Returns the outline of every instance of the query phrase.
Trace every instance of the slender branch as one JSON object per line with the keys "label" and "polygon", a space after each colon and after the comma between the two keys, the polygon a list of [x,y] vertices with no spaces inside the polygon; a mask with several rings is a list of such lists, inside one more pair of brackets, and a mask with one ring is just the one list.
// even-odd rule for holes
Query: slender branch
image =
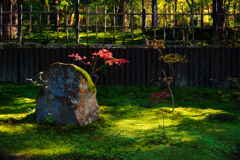
{"label": "slender branch", "polygon": [[190,8],[192,7],[188,0],[186,0]]}
{"label": "slender branch", "polygon": [[174,99],[172,91],[169,85],[169,83],[167,79],[166,75],[163,69],[162,70],[162,71],[166,79],[169,90],[171,93],[172,99],[173,101],[172,106],[174,112]]}
{"label": "slender branch", "polygon": [[96,76],[97,78],[95,82],[95,86],[96,84],[96,83],[99,77],[96,75],[90,75],[92,76]]}
{"label": "slender branch", "polygon": [[104,65],[99,68],[99,69],[95,71],[90,74],[91,75],[99,70],[103,67],[104,67],[105,63]]}
{"label": "slender branch", "polygon": [[[173,69],[172,78],[174,75],[174,68],[169,64],[171,63],[166,62],[169,66],[169,67]],[[163,57],[164,57],[162,52],[161,49],[158,48],[159,51],[162,56]]]}

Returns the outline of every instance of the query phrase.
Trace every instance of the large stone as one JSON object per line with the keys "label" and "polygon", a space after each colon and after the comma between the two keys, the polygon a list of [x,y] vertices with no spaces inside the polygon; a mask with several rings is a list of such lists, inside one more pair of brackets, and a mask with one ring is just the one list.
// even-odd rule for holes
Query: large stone
{"label": "large stone", "polygon": [[88,48],[86,46],[79,44],[68,44],[68,48]]}
{"label": "large stone", "polygon": [[60,44],[48,44],[42,48],[55,48],[53,49],[60,48],[66,48],[66,45],[62,44],[58,43]]}
{"label": "large stone", "polygon": [[3,48],[21,48],[21,43],[17,42],[12,42],[4,43],[4,42],[0,44],[0,47]]}
{"label": "large stone", "polygon": [[102,48],[109,48],[107,49],[112,48],[117,48],[115,47],[119,48],[120,46],[121,45],[113,44],[104,44],[104,47]]}
{"label": "large stone", "polygon": [[25,42],[23,46],[23,48],[41,48],[41,44],[37,43]]}
{"label": "large stone", "polygon": [[92,43],[94,44],[90,44],[89,47],[92,48],[102,48],[104,46],[100,43]]}
{"label": "large stone", "polygon": [[66,64],[57,62],[51,65],[45,72],[42,77],[45,82],[45,84],[40,87],[39,90],[36,101],[36,110],[35,114],[37,123],[41,123],[41,119],[50,117],[55,119],[55,124],[63,126],[66,125],[81,125],[91,123],[96,120],[99,116],[99,108],[96,97],[96,88],[91,78],[87,72],[73,64]]}

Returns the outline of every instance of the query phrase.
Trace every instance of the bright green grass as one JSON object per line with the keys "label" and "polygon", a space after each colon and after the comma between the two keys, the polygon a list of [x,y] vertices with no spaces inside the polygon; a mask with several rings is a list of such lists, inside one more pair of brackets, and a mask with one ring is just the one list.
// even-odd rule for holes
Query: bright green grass
{"label": "bright green grass", "polygon": [[[142,43],[142,32],[140,31],[135,31],[134,34],[134,45],[141,45]],[[80,39],[79,43],[83,45],[88,45],[86,40],[80,40],[83,39],[87,39],[87,33],[85,32],[79,32],[79,39]],[[132,43],[132,33],[130,32],[126,32],[125,35],[125,45],[131,45]],[[91,31],[88,33],[89,43],[96,43],[96,33]],[[117,44],[122,45],[123,37],[123,32],[115,32],[118,33],[115,37],[115,39],[122,39],[114,43]],[[49,38],[56,39],[57,37],[57,32],[55,32],[49,31]],[[109,39],[113,40],[113,32],[106,32],[106,38]],[[105,35],[104,32],[98,32],[98,37],[99,41],[100,39],[104,40]],[[64,32],[59,32],[59,39],[66,39],[66,33]],[[68,38],[75,39],[75,32],[71,33],[68,33]],[[34,37],[38,38],[40,36],[39,33],[31,33],[31,36],[34,40]],[[47,33],[46,31],[41,34],[41,38],[43,39],[47,39]],[[27,34],[23,37],[28,39],[29,37],[29,35]],[[50,43],[56,43],[55,40],[51,40]],[[100,41],[97,43],[101,43],[104,44],[104,41]],[[106,43],[108,44],[113,42],[107,41]],[[64,43],[67,44],[66,41],[61,42],[64,44]],[[73,41],[69,42],[75,43],[74,39]],[[43,43],[46,40],[42,40]],[[158,38],[160,38],[159,35]]]}
{"label": "bright green grass", "polygon": [[[16,85],[9,83],[0,84],[8,89],[0,96],[0,131],[0,153],[5,153],[5,156],[13,156],[8,159],[18,158],[38,160],[45,159],[67,160],[94,159],[111,159],[116,160],[118,159],[157,160],[161,159],[182,160],[200,159],[198,160],[234,159],[233,153],[237,153],[237,144],[240,144],[240,127],[239,118],[240,105],[237,99],[240,95],[232,92],[240,92],[240,89],[205,88],[197,87],[172,87],[175,98],[176,107],[174,112],[172,110],[171,100],[164,102],[160,105],[151,104],[149,92],[168,91],[167,87],[145,86],[131,86],[127,87],[115,86],[97,86],[97,98],[100,109],[100,116],[98,120],[90,124],[79,127],[75,126],[55,127],[47,125],[40,125],[35,123],[34,112],[38,87],[31,84],[23,85]],[[235,119],[224,123],[220,121],[209,120],[206,115],[211,113],[229,113],[234,115]],[[159,115],[160,109],[164,110],[164,117],[166,138],[163,137],[162,127],[163,125],[162,116]],[[12,117],[18,120],[16,124],[4,123],[3,120]],[[229,101],[222,101],[222,94],[230,94]],[[30,112],[26,112],[28,108],[34,109]],[[235,155],[236,160],[240,154]]]}

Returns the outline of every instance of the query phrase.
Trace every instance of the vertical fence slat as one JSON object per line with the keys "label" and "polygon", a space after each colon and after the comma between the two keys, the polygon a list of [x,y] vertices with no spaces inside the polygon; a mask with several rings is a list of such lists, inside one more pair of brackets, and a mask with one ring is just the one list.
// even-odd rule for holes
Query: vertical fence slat
{"label": "vertical fence slat", "polygon": [[35,64],[34,59],[36,59],[34,53],[34,49],[28,49],[29,51],[29,59],[30,57],[29,61],[30,65],[29,63],[30,67],[29,70],[29,74],[28,78],[35,80],[34,75],[36,74],[35,71]]}
{"label": "vertical fence slat", "polygon": [[39,48],[36,48],[34,51],[34,52],[35,57],[34,55],[35,59],[34,63],[35,61],[35,66],[34,73],[35,73],[34,77],[35,81],[39,82],[38,81],[38,76],[40,75],[38,75],[40,71],[40,53],[41,53]]}
{"label": "vertical fence slat", "polygon": [[[128,63],[123,64],[121,65],[121,69],[119,70],[121,70],[120,77],[121,81],[120,79],[121,86],[126,86],[126,80],[125,82],[126,78],[126,64]],[[130,60],[126,59],[126,55],[125,53],[126,49],[122,48],[120,48],[120,57],[121,59],[125,59],[128,61]]]}
{"label": "vertical fence slat", "polygon": [[226,48],[222,48],[221,51],[221,60],[220,58],[221,62],[221,66],[220,64],[221,68],[220,69],[221,73],[221,77],[222,81],[221,81],[223,89],[224,88],[228,88],[227,85],[227,80],[226,75],[227,77],[226,72],[226,62],[227,64],[226,58],[227,54],[226,56]]}
{"label": "vertical fence slat", "polygon": [[[94,74],[98,76],[98,79],[96,85],[99,86],[100,85],[100,81],[99,76],[100,78],[100,72],[98,71]],[[99,59],[96,63],[95,69],[102,67],[100,66],[100,62]],[[98,50],[97,49],[94,50],[97,54]],[[96,57],[95,55],[94,57]],[[97,78],[97,77],[96,76],[96,78]]]}
{"label": "vertical fence slat", "polygon": [[126,86],[130,86],[131,84],[130,77],[131,79],[131,64],[132,62],[130,58],[131,55],[129,54],[131,54],[130,49],[131,48],[126,48],[126,58],[129,62],[130,63],[126,63]]}
{"label": "vertical fence slat", "polygon": [[141,48],[141,52],[142,64],[141,73],[142,71],[142,85],[146,85],[146,63],[147,65],[146,60],[147,48]]}
{"label": "vertical fence slat", "polygon": [[[76,48],[71,48],[71,54],[76,54],[77,53]],[[74,63],[72,64],[77,65],[77,61],[79,61],[74,59],[74,58],[71,58],[71,63]],[[56,58],[56,57],[57,51],[56,54],[54,52],[55,57]],[[56,60],[55,58],[55,62],[56,62]],[[55,49],[55,51],[56,51],[56,50]]]}
{"label": "vertical fence slat", "polygon": [[[180,76],[180,71],[179,73],[180,69],[180,64],[178,63],[173,63],[172,65],[174,69],[174,72],[173,83],[175,86],[179,86],[180,82],[180,80],[181,80],[179,76]],[[174,54],[179,54],[176,48],[173,49],[175,50]],[[172,51],[168,52],[171,53],[171,52]],[[172,74],[173,73],[169,74],[172,75]]]}
{"label": "vertical fence slat", "polygon": [[194,87],[199,87],[199,77],[200,79],[199,74],[199,58],[200,50],[199,49],[195,49],[194,59],[194,63],[195,67],[194,68],[194,76],[195,74],[194,81]]}
{"label": "vertical fence slat", "polygon": [[[40,70],[41,72],[45,72],[46,66],[46,58],[45,60],[46,52],[45,54],[46,50],[42,48],[40,50]],[[21,55],[20,57],[22,57]]]}
{"label": "vertical fence slat", "polygon": [[[165,62],[163,63],[166,63],[168,68],[167,68],[165,72],[167,75],[167,77],[169,77],[173,75],[173,72],[176,72]],[[171,53],[175,54],[178,53],[179,55],[179,51],[178,48],[171,48],[173,47],[169,48],[169,52],[166,54],[173,54]],[[173,86],[173,83],[170,83],[170,86]],[[175,66],[171,64],[171,67],[172,65],[174,69],[174,67]],[[175,65],[176,67],[176,69],[178,65],[179,64]]]}
{"label": "vertical fence slat", "polygon": [[[3,81],[4,72],[3,71],[3,62],[4,61],[3,57],[4,59],[3,54],[3,49],[0,49],[0,83],[4,82]],[[1,6],[0,5],[0,7],[1,7]]]}
{"label": "vertical fence slat", "polygon": [[[115,81],[114,85],[117,86],[121,85],[120,84],[120,77],[119,76],[120,72],[119,74],[120,68],[118,67],[121,67],[117,64],[114,64],[114,67],[115,71],[114,69],[115,73],[115,80],[113,81]],[[115,54],[114,58],[120,59],[119,58],[119,49],[114,49]]]}
{"label": "vertical fence slat", "polygon": [[109,64],[106,72],[104,76],[105,82],[105,84],[103,85],[109,86],[110,81],[109,80],[110,71],[110,67]]}
{"label": "vertical fence slat", "polygon": [[13,82],[13,49],[12,48],[8,50],[8,76],[9,74],[8,78],[8,82]]}
{"label": "vertical fence slat", "polygon": [[[83,51],[82,48],[77,48],[76,52],[78,53],[78,55],[82,57],[81,53],[83,53]],[[82,68],[83,65],[83,63],[81,62],[81,60],[77,60],[77,65],[78,67]],[[58,53],[58,52],[57,52]],[[57,54],[58,55],[58,54]]]}
{"label": "vertical fence slat", "polygon": [[[183,71],[184,67],[183,69],[184,65],[183,67],[184,63],[182,61],[180,62],[178,62],[178,66],[180,67],[177,67],[181,70],[178,70],[178,72],[179,76],[178,76],[180,81],[179,85],[182,87],[183,87],[185,82],[183,81],[185,81],[185,77],[183,76],[184,74],[184,69]],[[178,53],[182,58],[184,55],[182,46],[180,49],[179,47],[179,53]]]}
{"label": "vertical fence slat", "polygon": [[190,77],[189,82],[190,86],[193,87],[194,85],[194,52],[195,54],[194,50],[195,52],[194,48],[189,48],[190,52],[190,63],[189,61],[190,65],[190,74],[189,79]]}
{"label": "vertical fence slat", "polygon": [[[161,55],[159,51],[157,49],[157,68],[158,66],[157,73],[158,76],[157,77],[157,82],[158,86],[162,86],[162,82],[161,84],[163,77],[162,73],[163,61],[159,59]],[[163,52],[163,49],[160,50]]]}
{"label": "vertical fence slat", "polygon": [[25,58],[24,60],[25,54],[24,50],[20,48],[19,51],[19,63],[20,73],[19,71],[20,77],[19,75],[20,79],[19,83],[22,84],[24,83],[24,71],[25,65],[24,67]]}
{"label": "vertical fence slat", "polygon": [[66,59],[65,55],[66,51],[66,48],[61,49],[61,53],[60,51],[61,55],[60,53],[61,61],[62,63],[66,63]]}
{"label": "vertical fence slat", "polygon": [[136,63],[137,67],[136,70],[137,74],[136,72],[137,76],[137,85],[140,86],[142,82],[140,81],[142,81],[141,76],[141,64],[142,66],[141,57],[141,50],[142,49],[138,48],[136,50],[136,57],[137,55],[136,59]]}
{"label": "vertical fence slat", "polygon": [[150,85],[155,85],[156,87],[157,78],[157,74],[156,76],[157,70],[157,58],[158,60],[157,55],[157,50],[155,49],[153,49],[152,60],[152,84]]}
{"label": "vertical fence slat", "polygon": [[23,49],[23,52],[25,52],[25,58],[24,56],[25,60],[24,77],[24,83],[26,83],[30,82],[25,79],[30,78],[30,56],[29,49]]}
{"label": "vertical fence slat", "polygon": [[215,61],[215,48],[211,48],[211,74],[210,79],[211,83],[211,87],[215,87],[215,67],[214,69]]}
{"label": "vertical fence slat", "polygon": [[[238,48],[237,53],[237,62],[238,62],[236,66],[238,67],[236,67],[237,69],[237,75],[236,76],[238,77],[236,77],[238,80],[238,85],[239,85],[240,85],[240,48]],[[240,86],[239,86],[237,87],[240,87]],[[235,77],[234,76],[234,78],[235,78]]]}
{"label": "vertical fence slat", "polygon": [[[114,86],[115,81],[114,83],[115,79],[114,70],[114,65],[116,64],[111,65],[113,66],[109,66],[109,70],[110,72],[109,76],[110,80],[109,78],[110,84],[112,86]],[[113,49],[111,48],[108,50],[112,53],[113,53]],[[113,56],[114,58],[114,55]]]}
{"label": "vertical fence slat", "polygon": [[[92,76],[93,81],[95,84],[96,78],[97,80],[96,86],[97,85],[101,84],[100,83],[99,78],[100,73],[99,75],[100,72],[96,72],[92,75],[97,75],[98,76],[98,80],[97,77],[96,76]],[[99,63],[99,59],[97,62],[95,60],[94,64],[95,62],[94,72],[95,70],[95,69],[100,68]],[[94,48],[93,51],[94,54],[95,52],[98,53],[98,49],[96,48]],[[97,56],[93,56],[92,53],[88,56],[96,58],[95,57]],[[93,61],[91,58],[91,63]]]}
{"label": "vertical fence slat", "polygon": [[220,66],[220,56],[221,50],[220,49],[222,48],[217,48],[216,57],[215,55],[216,60],[215,67],[216,75],[215,80],[216,78],[216,85],[217,87],[221,87],[221,83],[220,76],[221,72],[220,74],[220,68],[219,70]]}
{"label": "vertical fence slat", "polygon": [[66,48],[66,53],[65,51],[64,57],[65,57],[67,61],[65,62],[69,64],[70,63],[74,63],[75,59],[74,61],[74,58],[67,56],[70,55],[73,53],[71,48]]}
{"label": "vertical fence slat", "polygon": [[[79,56],[83,57],[86,56],[87,58],[87,53],[88,49],[87,48],[83,48],[82,54],[80,55],[79,53]],[[87,70],[87,65],[83,64],[83,67],[82,67],[86,72]],[[86,63],[86,60],[83,60],[84,63]]]}
{"label": "vertical fence slat", "polygon": [[183,74],[185,78],[185,82],[184,86],[187,86],[185,87],[189,86],[189,77],[190,69],[189,64],[190,54],[189,50],[190,52],[189,48],[184,47],[185,59],[186,60],[188,61],[186,62],[184,62],[184,74]]}
{"label": "vertical fence slat", "polygon": [[135,63],[136,57],[135,48],[131,48],[130,50],[132,51],[130,51],[131,57],[131,85],[136,85],[136,80],[135,71],[136,61]]}
{"label": "vertical fence slat", "polygon": [[152,52],[150,51],[153,49],[147,48],[147,85],[151,85],[151,74],[152,76],[151,71],[152,73],[151,66],[151,56]]}
{"label": "vertical fence slat", "polygon": [[[65,60],[65,63],[71,63],[71,60],[72,62],[74,58],[67,56],[70,55],[71,55],[72,51],[71,53],[71,48],[67,48],[66,48],[64,53],[63,51],[63,55],[62,55]],[[86,61],[86,60],[85,59],[85,61]],[[87,71],[87,70],[86,69],[86,71]]]}
{"label": "vertical fence slat", "polygon": [[61,62],[61,55],[60,52],[61,54],[61,49],[59,48],[57,48],[56,51],[56,62]]}
{"label": "vertical fence slat", "polygon": [[[103,72],[104,71],[99,71],[99,85],[104,85],[105,83],[105,76]],[[98,61],[99,61],[99,67],[98,68],[102,67],[104,65],[103,60],[101,57]],[[97,51],[97,53],[98,53],[98,52]]]}
{"label": "vertical fence slat", "polygon": [[[232,77],[231,70],[232,58],[232,54],[230,49],[228,47],[227,52],[227,58],[226,56],[227,60],[226,58],[227,62],[227,78],[225,79]],[[228,84],[227,88],[231,88],[232,87],[231,83],[232,84],[231,82],[233,81],[228,81],[227,84]]]}
{"label": "vertical fence slat", "polygon": [[[18,49],[13,49],[13,56],[14,60],[13,58],[13,63],[14,67],[13,65],[14,69],[13,67],[14,73],[13,72],[14,76],[13,74],[14,78],[13,76],[13,82],[14,84],[18,84],[19,82],[19,63],[18,65],[19,60],[17,59],[19,58],[18,54],[19,56]],[[1,73],[1,68],[0,71]]]}
{"label": "vertical fence slat", "polygon": [[206,54],[206,69],[205,73],[206,73],[205,79],[206,83],[205,83],[207,88],[208,87],[210,86],[210,70],[211,70],[210,66],[211,68],[210,63],[211,63],[210,58],[211,54],[211,50],[208,46],[206,49],[205,56]]}
{"label": "vertical fence slat", "polygon": [[[169,71],[168,73],[168,67],[166,62],[164,60],[163,63],[163,69],[167,77],[168,77],[169,73],[168,75]],[[165,49],[163,51],[163,56],[164,56],[169,53],[169,48]],[[166,81],[162,83],[164,87],[166,85]],[[163,73],[163,78],[165,78],[165,76]]]}
{"label": "vertical fence slat", "polygon": [[[83,55],[87,57],[88,58],[82,61],[86,62],[84,63],[91,62],[91,53],[93,53],[93,48],[89,48],[86,53],[86,54]],[[85,65],[87,66],[86,70],[90,76],[91,73],[92,73],[92,69],[91,65]],[[92,77],[92,76],[89,77],[93,78]]]}
{"label": "vertical fence slat", "polygon": [[204,79],[205,75],[206,68],[205,70],[206,66],[205,68],[206,62],[205,64],[204,58],[205,48],[201,47],[201,51],[200,58],[201,56],[200,62],[200,66],[201,64],[200,69],[200,78],[201,76],[200,81],[200,86],[203,87],[204,87],[204,86],[205,82],[204,84],[205,78]]}
{"label": "vertical fence slat", "polygon": [[51,54],[49,53],[51,53],[50,49],[47,48],[45,52],[46,52],[46,58],[43,59],[46,59],[45,68],[44,72],[46,70],[47,70],[51,63]]}
{"label": "vertical fence slat", "polygon": [[[51,64],[55,63],[56,61],[56,49],[51,48]],[[73,58],[72,57],[72,59],[73,59]]]}
{"label": "vertical fence slat", "polygon": [[[232,64],[231,62],[232,66],[231,65],[232,68],[232,74],[233,78],[237,78],[236,69],[237,64],[236,63],[236,48],[233,48],[231,49],[232,53]],[[237,87],[236,83],[235,81],[232,85],[232,87]],[[226,48],[229,49],[231,48]]]}

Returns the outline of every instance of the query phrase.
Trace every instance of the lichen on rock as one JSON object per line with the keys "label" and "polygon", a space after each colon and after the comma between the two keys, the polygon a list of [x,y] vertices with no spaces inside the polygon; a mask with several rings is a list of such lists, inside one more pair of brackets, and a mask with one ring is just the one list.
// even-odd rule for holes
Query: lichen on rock
{"label": "lichen on rock", "polygon": [[51,113],[52,118],[56,119],[56,125],[81,125],[90,123],[94,121],[98,118],[99,114],[99,108],[97,102],[96,95],[97,91],[95,86],[89,74],[84,70],[80,68],[73,64],[66,64],[57,62],[51,65],[44,73],[42,78],[47,82],[41,86],[38,93],[36,103],[36,113],[35,111],[37,122],[39,122],[43,118],[49,117],[48,113]]}

